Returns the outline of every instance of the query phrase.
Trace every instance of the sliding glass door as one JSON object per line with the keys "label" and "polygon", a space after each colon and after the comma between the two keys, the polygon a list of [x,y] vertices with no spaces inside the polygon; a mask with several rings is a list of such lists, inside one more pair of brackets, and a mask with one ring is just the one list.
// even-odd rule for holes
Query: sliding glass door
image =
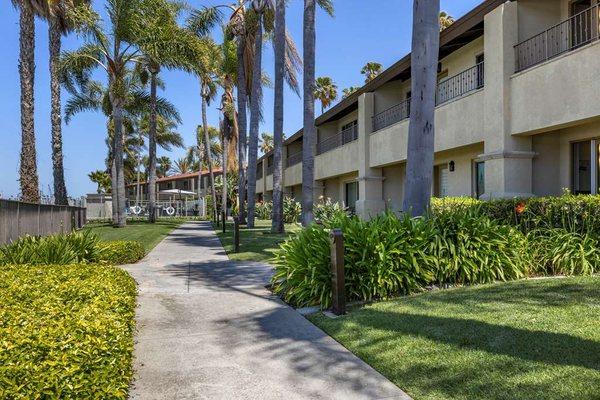
{"label": "sliding glass door", "polygon": [[572,185],[571,189],[574,194],[598,194],[599,180],[600,175],[599,170],[600,165],[599,158],[599,140],[589,140],[587,141],[577,142],[572,144]]}

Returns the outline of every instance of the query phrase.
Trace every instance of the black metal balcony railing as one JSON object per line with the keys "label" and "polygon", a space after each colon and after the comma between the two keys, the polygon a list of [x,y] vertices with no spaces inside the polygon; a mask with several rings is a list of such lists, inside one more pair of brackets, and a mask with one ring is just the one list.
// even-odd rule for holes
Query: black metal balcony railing
{"label": "black metal balcony railing", "polygon": [[317,155],[325,153],[334,149],[342,146],[358,139],[358,125],[355,125],[349,128],[348,128],[340,133],[328,138],[317,144]]}
{"label": "black metal balcony railing", "polygon": [[484,63],[482,62],[438,84],[436,103],[436,105],[440,105],[475,90],[481,89],[484,85]]}
{"label": "black metal balcony railing", "polygon": [[286,167],[288,167],[288,168],[301,162],[302,162],[302,155],[303,155],[302,151],[300,151],[287,157],[286,162]]}
{"label": "black metal balcony railing", "polygon": [[[473,91],[484,87],[484,63],[482,62],[438,84],[436,95],[436,105],[440,105]],[[373,133],[410,117],[410,98],[401,103],[373,116],[372,120],[373,126]]]}
{"label": "black metal balcony railing", "polygon": [[269,176],[273,174],[274,169],[274,165],[270,165],[272,166],[267,166],[266,172],[267,176]]}
{"label": "black metal balcony railing", "polygon": [[406,119],[410,118],[410,98],[401,103],[394,106],[374,116],[373,116],[372,120],[373,128],[372,127],[373,132],[380,130]]}
{"label": "black metal balcony railing", "polygon": [[516,73],[544,62],[553,58],[599,39],[600,25],[600,5],[595,5],[590,8],[583,11],[533,37],[518,44],[514,47],[515,51]]}

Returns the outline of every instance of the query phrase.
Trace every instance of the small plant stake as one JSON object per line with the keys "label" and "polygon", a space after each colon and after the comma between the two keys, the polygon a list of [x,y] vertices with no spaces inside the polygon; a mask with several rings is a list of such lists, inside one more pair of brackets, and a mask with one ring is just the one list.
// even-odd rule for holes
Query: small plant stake
{"label": "small plant stake", "polygon": [[240,238],[239,233],[240,219],[237,215],[234,219],[234,253],[239,253],[240,247]]}
{"label": "small plant stake", "polygon": [[344,259],[344,245],[343,234],[340,229],[333,229],[330,233],[331,264],[332,280],[332,313],[337,316],[344,315],[346,311],[345,286]]}

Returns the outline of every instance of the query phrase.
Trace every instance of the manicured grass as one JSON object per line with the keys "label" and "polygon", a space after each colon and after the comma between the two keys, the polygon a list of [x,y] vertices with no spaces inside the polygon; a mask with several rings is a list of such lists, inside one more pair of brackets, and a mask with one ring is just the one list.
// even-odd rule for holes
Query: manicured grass
{"label": "manicured grass", "polygon": [[256,220],[254,229],[248,229],[242,226],[240,229],[240,253],[233,253],[233,223],[228,223],[226,234],[222,233],[221,225],[216,231],[230,259],[240,261],[267,261],[273,257],[273,253],[277,249],[279,244],[286,239],[289,235],[299,231],[302,228],[296,224],[285,224],[286,234],[270,234],[271,221],[265,220]]}
{"label": "manicured grass", "polygon": [[118,241],[123,240],[138,241],[143,244],[146,254],[151,250],[171,232],[171,231],[183,223],[181,219],[176,220],[162,219],[153,224],[143,221],[127,221],[127,227],[123,228],[113,228],[111,223],[93,223],[84,228],[90,230],[96,234],[104,241]]}
{"label": "manicured grass", "polygon": [[319,313],[311,315],[309,319],[400,387],[416,400],[451,399],[516,399],[523,400],[562,399],[600,399],[600,276],[559,279],[532,280],[432,292],[352,309],[347,316],[332,320]]}
{"label": "manicured grass", "polygon": [[25,265],[0,267],[0,399],[126,399],[133,372],[132,366],[133,338],[135,329],[136,283],[125,271],[115,267],[87,264],[54,266],[37,266]]}

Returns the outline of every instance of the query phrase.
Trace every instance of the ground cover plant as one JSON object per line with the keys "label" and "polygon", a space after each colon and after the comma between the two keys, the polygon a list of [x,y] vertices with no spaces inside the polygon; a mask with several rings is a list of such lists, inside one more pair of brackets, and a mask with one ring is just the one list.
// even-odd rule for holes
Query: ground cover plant
{"label": "ground cover plant", "polygon": [[115,267],[89,264],[52,266],[11,265],[0,268],[0,365],[0,399],[126,399],[129,385],[132,377],[132,361],[136,284],[127,273]]}
{"label": "ground cover plant", "polygon": [[471,399],[502,400],[512,399],[529,400],[597,400],[600,381],[600,276],[562,278],[535,279],[434,291],[353,308],[343,317],[331,320],[320,313],[309,316],[310,320],[405,391],[415,400]]}

